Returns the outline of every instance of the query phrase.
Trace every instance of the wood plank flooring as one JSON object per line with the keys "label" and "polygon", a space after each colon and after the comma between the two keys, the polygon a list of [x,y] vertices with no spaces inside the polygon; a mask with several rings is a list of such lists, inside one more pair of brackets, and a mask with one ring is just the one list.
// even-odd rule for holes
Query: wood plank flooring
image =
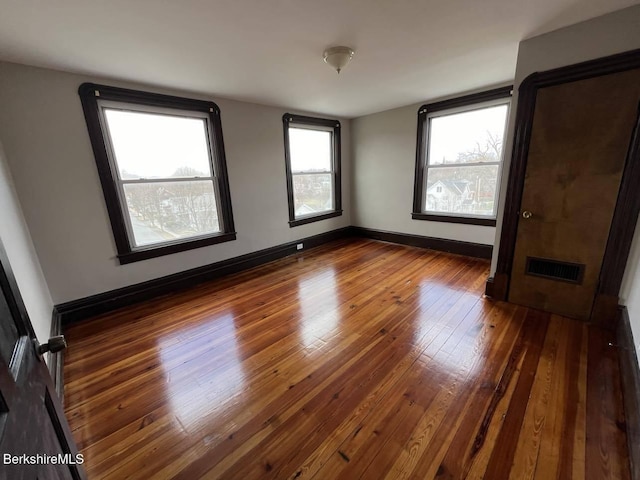
{"label": "wood plank flooring", "polygon": [[362,239],[335,242],[247,271],[75,325],[66,332],[69,345],[64,367],[66,410],[90,479],[349,479],[629,479],[629,474],[616,347],[611,333],[565,318],[481,297],[489,266],[488,261]]}

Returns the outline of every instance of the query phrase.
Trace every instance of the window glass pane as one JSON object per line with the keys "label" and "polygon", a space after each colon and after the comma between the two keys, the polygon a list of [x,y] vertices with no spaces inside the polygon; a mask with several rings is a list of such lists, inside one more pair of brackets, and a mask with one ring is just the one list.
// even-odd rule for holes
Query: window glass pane
{"label": "window glass pane", "polygon": [[124,188],[128,212],[130,217],[136,246],[142,246],[157,243],[179,240],[191,237],[219,232],[220,228],[215,195],[212,181],[191,181],[125,184]]}
{"label": "window glass pane", "polygon": [[501,160],[506,117],[508,109],[507,105],[500,105],[471,111],[431,118],[429,128],[429,150],[428,157],[430,165],[457,163],[496,162]]}
{"label": "window glass pane", "polygon": [[299,174],[293,175],[294,203],[295,216],[299,217],[334,210],[333,197],[332,174],[310,174],[312,175]]}
{"label": "window glass pane", "polygon": [[498,172],[498,166],[493,165],[489,166],[467,166],[432,168],[428,170],[425,211],[446,214],[493,216]]}
{"label": "window glass pane", "polygon": [[306,129],[291,127],[289,129],[289,142],[292,172],[331,172],[331,132],[327,131]]}
{"label": "window glass pane", "polygon": [[104,111],[120,177],[125,179],[211,176],[209,156],[207,141],[206,121],[201,119],[140,112],[126,111],[105,108]]}

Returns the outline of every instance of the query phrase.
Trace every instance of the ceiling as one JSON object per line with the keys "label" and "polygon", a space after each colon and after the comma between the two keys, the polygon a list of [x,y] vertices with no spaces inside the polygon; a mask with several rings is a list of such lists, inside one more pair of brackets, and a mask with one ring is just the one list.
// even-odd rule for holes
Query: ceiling
{"label": "ceiling", "polygon": [[[0,0],[0,59],[20,63],[139,82],[253,102],[339,116],[353,117],[511,81],[514,75],[519,40],[636,4],[638,0],[215,0]],[[322,50],[331,45],[349,45],[357,51],[351,64],[339,75],[322,61]]]}

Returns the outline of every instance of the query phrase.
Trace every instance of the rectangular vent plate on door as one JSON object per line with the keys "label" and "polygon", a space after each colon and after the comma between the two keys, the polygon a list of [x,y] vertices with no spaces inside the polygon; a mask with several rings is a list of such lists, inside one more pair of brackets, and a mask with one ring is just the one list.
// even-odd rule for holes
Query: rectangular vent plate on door
{"label": "rectangular vent plate on door", "polygon": [[584,273],[585,265],[533,257],[527,257],[525,272],[528,275],[543,277],[549,279],[578,284],[582,283]]}

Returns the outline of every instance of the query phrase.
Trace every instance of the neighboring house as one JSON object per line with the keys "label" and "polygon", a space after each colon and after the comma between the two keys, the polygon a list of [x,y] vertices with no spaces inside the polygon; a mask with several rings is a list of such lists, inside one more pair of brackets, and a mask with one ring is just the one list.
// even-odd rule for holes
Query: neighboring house
{"label": "neighboring house", "polygon": [[328,211],[332,209],[332,199],[330,198],[318,207],[311,206],[306,203],[302,203],[301,205],[296,207],[295,212],[296,216],[302,216],[307,215],[316,214],[320,212]]}
{"label": "neighboring house", "polygon": [[436,211],[448,211],[452,212],[468,210],[472,203],[473,197],[473,193],[470,188],[471,182],[463,180],[458,181],[448,180],[439,180],[427,186],[427,210]]}
{"label": "neighboring house", "polygon": [[302,216],[310,214],[316,213],[317,210],[314,209],[306,204],[303,203],[303,204],[296,208],[295,212],[296,216]]}

